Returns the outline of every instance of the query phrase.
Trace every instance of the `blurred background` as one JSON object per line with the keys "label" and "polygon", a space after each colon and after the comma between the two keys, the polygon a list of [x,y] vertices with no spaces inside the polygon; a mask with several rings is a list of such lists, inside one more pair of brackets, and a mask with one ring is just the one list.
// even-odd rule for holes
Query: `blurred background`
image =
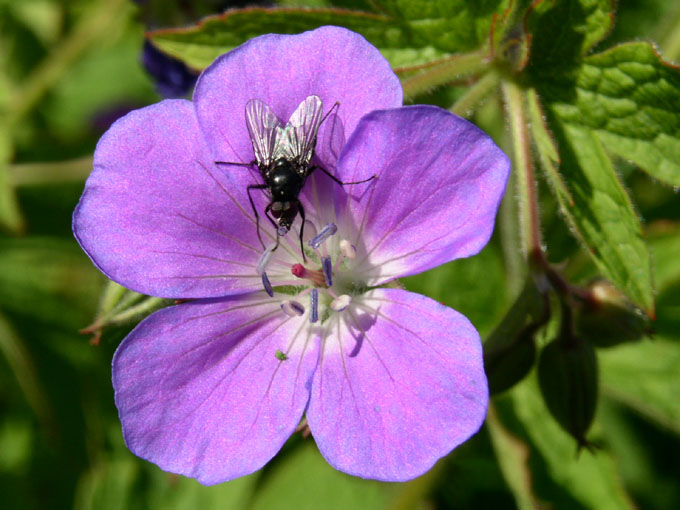
{"label": "blurred background", "polygon": [[[599,350],[601,396],[590,438],[600,449],[577,456],[575,442],[554,423],[540,401],[534,376],[494,399],[489,419],[481,432],[419,479],[403,484],[387,484],[350,477],[328,467],[311,440],[295,436],[262,472],[214,487],[203,487],[193,480],[165,473],[131,454],[124,446],[113,397],[110,365],[113,352],[135,322],[88,329],[102,309],[102,293],[117,293],[79,248],[71,233],[71,216],[92,165],[92,154],[99,137],[117,117],[166,97],[189,97],[197,73],[165,57],[144,41],[145,30],[185,25],[238,3],[221,1],[39,0],[0,0],[0,507],[4,509],[65,509],[416,508],[623,508],[668,509],[680,507],[680,232],[680,202],[677,191],[657,183],[624,161],[616,167],[637,204],[654,257],[657,306],[654,338]],[[484,337],[497,325],[518,290],[518,258],[507,255],[507,245],[498,233],[480,256],[452,263],[404,282],[408,288],[434,297],[468,316]],[[616,27],[601,47],[632,39],[658,41],[667,58],[680,60],[680,13],[675,0],[628,0],[619,2]],[[545,239],[551,261],[562,264],[570,281],[584,284],[597,273],[560,218],[550,193],[540,193]],[[472,118],[504,145],[507,136],[499,104],[492,98]],[[466,89],[462,86],[417,99],[446,106]],[[326,5],[320,0],[305,5]]]}

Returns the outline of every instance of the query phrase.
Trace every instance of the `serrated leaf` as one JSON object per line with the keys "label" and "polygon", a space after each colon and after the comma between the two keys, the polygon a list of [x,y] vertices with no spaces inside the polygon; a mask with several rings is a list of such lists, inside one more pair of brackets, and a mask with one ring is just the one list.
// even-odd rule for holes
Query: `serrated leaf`
{"label": "serrated leaf", "polygon": [[421,1],[405,0],[381,0],[379,5],[402,23],[406,24],[416,43],[430,45],[443,51],[454,53],[473,50],[486,43],[488,38],[494,14],[502,13],[511,3],[507,0],[488,0],[484,1],[474,0]]}
{"label": "serrated leaf", "polygon": [[160,30],[148,33],[148,37],[158,48],[198,70],[204,69],[217,57],[256,36],[268,33],[295,34],[327,25],[343,26],[360,34],[379,49],[395,69],[410,68],[436,61],[454,54],[477,49],[486,42],[494,13],[504,9],[509,0],[488,0],[484,2],[465,0],[451,0],[447,3],[441,2],[419,3],[396,1],[382,7],[387,11],[387,15],[335,8],[277,8],[269,9],[256,7],[230,10],[221,15],[208,17],[195,26],[181,29]]}
{"label": "serrated leaf", "polygon": [[573,125],[564,124],[561,131],[562,166],[561,172],[569,183],[574,202],[571,206],[561,195],[556,194],[562,210],[569,225],[585,245],[600,271],[608,279],[651,316],[654,312],[653,290],[649,250],[643,238],[642,227],[628,196],[618,179],[611,162],[603,149],[599,140],[587,130]]}
{"label": "serrated leaf", "polygon": [[677,402],[680,395],[680,342],[658,338],[654,340],[636,344],[626,344],[613,349],[600,351],[601,379],[603,393],[631,407],[646,417],[680,435],[680,407]]}
{"label": "serrated leaf", "polygon": [[623,44],[605,52],[586,58],[576,76],[573,89],[564,91],[555,97],[553,108],[564,122],[591,128],[609,151],[632,161],[654,177],[674,186],[680,185],[680,93],[680,67],[675,67],[663,61],[650,43],[640,43]]}
{"label": "serrated leaf", "polygon": [[598,42],[606,36],[613,24],[614,1],[610,0],[541,0],[533,4],[526,18],[525,29],[531,36],[530,57],[530,68],[534,74],[542,76],[555,74],[556,69],[570,68],[578,63],[583,55]]}
{"label": "serrated leaf", "polygon": [[[520,423],[518,425],[529,438],[532,444],[545,462],[551,479],[562,487],[570,496],[584,507],[602,510],[619,510],[634,507],[620,481],[614,460],[606,450],[599,450],[594,453],[584,451],[575,457],[575,441],[560,429],[543,404],[537,386],[535,377],[530,377],[516,387],[510,394],[515,412]],[[542,499],[547,496],[537,490],[537,496]],[[597,427],[592,433],[598,434]]]}
{"label": "serrated leaf", "polygon": [[148,37],[158,48],[172,56],[181,60],[191,67],[200,70],[208,66],[214,59],[256,36],[268,33],[295,34],[327,25],[339,25],[359,33],[379,48],[394,68],[418,65],[447,56],[448,53],[426,44],[415,45],[409,33],[402,27],[395,25],[390,17],[369,13],[330,8],[316,9],[290,8],[269,9],[255,8],[231,10],[219,16],[208,17],[195,26],[183,29],[161,30],[149,33]]}

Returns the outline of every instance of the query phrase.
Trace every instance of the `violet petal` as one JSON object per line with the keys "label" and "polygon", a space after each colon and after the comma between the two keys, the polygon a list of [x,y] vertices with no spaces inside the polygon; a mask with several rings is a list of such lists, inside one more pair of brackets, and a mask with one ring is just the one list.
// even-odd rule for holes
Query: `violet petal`
{"label": "violet petal", "polygon": [[345,323],[339,328],[329,328],[330,334],[325,338],[320,367],[314,377],[310,402],[306,415],[313,435],[323,456],[335,468],[353,475],[386,481],[403,481],[422,475],[439,459],[477,432],[485,417],[488,403],[488,390],[483,364],[481,343],[477,332],[467,319],[457,312],[423,296],[396,289],[376,289],[361,299],[362,305],[372,309],[361,312],[361,306],[344,313]]}
{"label": "violet petal", "polygon": [[348,239],[359,248],[357,258],[371,269],[368,285],[379,285],[393,278],[418,273],[454,259],[475,254],[487,243],[491,235],[497,210],[504,192],[510,168],[509,160],[488,135],[466,120],[434,106],[410,106],[399,109],[373,112],[363,118],[347,143],[338,164],[338,177],[344,181],[357,181],[377,174],[377,178],[367,183],[344,187],[336,192],[338,218],[345,220],[343,232],[356,231],[357,239]]}
{"label": "violet petal", "polygon": [[[260,293],[218,300],[203,300],[164,309],[150,316],[134,329],[118,348],[113,361],[113,385],[126,444],[133,453],[156,464],[164,470],[196,478],[203,484],[215,484],[254,472],[268,462],[278,451],[297,425],[308,402],[310,380],[317,364],[317,342],[300,333],[300,317],[290,318],[282,313],[278,302]],[[275,355],[280,349],[288,358],[283,362]]]}
{"label": "violet petal", "polygon": [[212,159],[199,131],[192,104],[187,101],[169,100],[132,112],[115,123],[99,142],[94,156],[94,169],[87,181],[83,195],[74,213],[73,226],[76,238],[94,262],[109,278],[135,291],[162,297],[212,297],[262,288],[255,268],[262,249],[257,237],[251,210],[239,209],[233,196],[245,194],[245,189],[234,189],[222,170],[212,164]]}
{"label": "violet petal", "polygon": [[[194,99],[201,127],[216,158],[223,161],[233,161],[233,152],[239,157],[235,161],[250,162],[254,157],[245,121],[245,106],[248,101],[257,98],[268,104],[282,122],[286,122],[302,100],[311,95],[320,96],[324,106],[324,113],[328,112],[336,101],[340,103],[337,113],[342,120],[345,136],[352,132],[363,115],[375,109],[397,107],[402,105],[402,89],[398,79],[381,53],[360,35],[340,27],[327,26],[296,35],[265,35],[254,38],[219,58],[204,71],[196,85]],[[333,123],[325,123],[319,132],[319,140],[326,139],[325,129]]]}

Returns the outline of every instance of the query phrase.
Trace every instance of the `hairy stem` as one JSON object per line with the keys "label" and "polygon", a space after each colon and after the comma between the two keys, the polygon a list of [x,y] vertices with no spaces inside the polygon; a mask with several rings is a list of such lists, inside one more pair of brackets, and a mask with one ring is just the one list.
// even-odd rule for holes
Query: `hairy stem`
{"label": "hairy stem", "polygon": [[454,81],[463,78],[478,75],[488,68],[489,65],[483,53],[476,52],[467,54],[455,55],[432,64],[418,68],[397,70],[401,74],[411,71],[416,73],[402,79],[402,84],[405,97],[411,98],[419,94],[427,92],[437,87]]}
{"label": "hairy stem", "polygon": [[460,97],[450,109],[452,113],[465,117],[469,117],[476,109],[494,90],[498,85],[500,77],[495,71],[491,70],[483,76]]}
{"label": "hairy stem", "polygon": [[524,255],[532,262],[538,262],[544,265],[545,261],[541,242],[540,223],[537,200],[537,192],[530,143],[529,126],[525,106],[524,94],[518,85],[506,80],[503,84],[503,90],[512,139],[513,149],[514,174],[517,186],[519,206],[520,225]]}

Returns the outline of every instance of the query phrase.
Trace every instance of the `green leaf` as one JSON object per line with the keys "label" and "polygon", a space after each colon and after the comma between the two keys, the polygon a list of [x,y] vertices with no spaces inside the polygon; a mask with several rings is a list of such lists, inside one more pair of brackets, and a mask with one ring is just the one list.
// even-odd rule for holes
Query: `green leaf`
{"label": "green leaf", "polygon": [[652,176],[674,186],[680,185],[680,83],[680,68],[664,62],[651,44],[641,42],[624,44],[585,59],[575,78],[574,88],[564,90],[555,97],[553,109],[565,123],[587,127],[593,131],[608,150],[623,158],[631,160]]}
{"label": "green leaf", "polygon": [[500,421],[494,406],[490,405],[486,423],[499,466],[507,483],[515,498],[519,510],[533,510],[540,507],[533,492],[531,471],[528,460],[530,454],[528,445],[505,428]]}
{"label": "green leaf", "polygon": [[0,228],[5,229],[11,232],[21,232],[24,228],[24,221],[20,212],[14,186],[10,179],[8,162],[10,150],[9,146],[10,142],[2,125],[0,125]]}
{"label": "green leaf", "polygon": [[255,8],[232,10],[220,16],[207,17],[198,25],[182,29],[158,30],[147,35],[158,48],[172,56],[181,60],[191,67],[200,70],[208,66],[214,59],[256,36],[269,33],[295,34],[330,24],[342,26],[361,34],[379,48],[394,67],[412,66],[421,64],[444,57],[447,53],[426,45],[414,46],[410,36],[402,27],[395,26],[390,18],[382,15],[331,8],[319,9],[285,8],[273,9]]}
{"label": "green leaf", "polygon": [[275,463],[262,479],[262,483],[256,490],[252,506],[253,510],[275,509],[280,510],[318,510],[321,501],[324,509],[330,510],[337,509],[360,508],[368,510],[387,507],[387,485],[380,482],[353,477],[335,470],[323,459],[313,442],[308,440]]}
{"label": "green leaf", "polygon": [[[12,145],[10,132],[6,125],[4,116],[9,107],[10,95],[10,88],[9,79],[5,76],[4,72],[0,70],[0,228],[5,229],[11,232],[21,232],[24,228],[24,221],[19,209],[18,203],[13,183],[10,178],[9,168],[9,164],[12,153]],[[0,69],[6,64],[4,57],[0,57]]]}
{"label": "green leaf", "polygon": [[570,185],[574,204],[569,204],[560,193],[556,194],[562,210],[569,225],[585,245],[598,268],[612,283],[629,296],[631,300],[652,316],[654,309],[653,289],[649,251],[644,240],[640,222],[633,209],[630,199],[618,179],[611,162],[603,149],[599,140],[586,129],[565,123],[561,130],[562,173]]}
{"label": "green leaf", "polygon": [[386,10],[400,22],[406,25],[417,45],[426,44],[444,51],[454,53],[476,49],[487,42],[494,14],[502,13],[512,3],[507,0],[451,0],[441,1],[381,0],[378,5]]}
{"label": "green leaf", "polygon": [[[76,331],[91,321],[92,303],[96,303],[98,294],[102,281],[102,277],[75,243],[71,240],[42,237],[30,237],[17,239],[0,239],[0,302],[0,306],[10,311],[51,323],[52,327],[61,326],[70,331]],[[66,308],[70,313],[63,313]]]}
{"label": "green leaf", "polygon": [[533,4],[528,14],[525,28],[531,35],[529,68],[535,76],[555,76],[557,70],[567,69],[577,65],[583,55],[598,42],[606,36],[613,24],[613,0],[541,0]]}
{"label": "green leaf", "polygon": [[573,198],[567,186],[558,170],[560,162],[560,158],[558,150],[545,122],[545,117],[537,94],[534,88],[527,91],[527,105],[533,142],[537,152],[546,177],[554,192],[560,195],[560,201],[573,206],[574,202]]}
{"label": "green leaf", "polygon": [[384,4],[387,15],[333,8],[283,8],[269,9],[257,7],[231,10],[221,15],[205,18],[198,25],[186,28],[153,31],[147,35],[159,49],[199,70],[204,69],[217,57],[256,36],[269,33],[295,34],[327,25],[342,26],[361,34],[380,50],[395,69],[410,68],[439,60],[453,54],[477,49],[486,42],[494,13],[503,11],[509,0],[488,0],[481,2],[466,0],[451,0],[447,2],[435,2],[415,3],[398,0]]}
{"label": "green leaf", "polygon": [[[551,479],[569,493],[571,497],[586,508],[602,510],[618,510],[634,507],[621,484],[614,460],[606,450],[597,450],[594,454],[584,450],[580,455],[575,456],[575,444],[573,439],[562,430],[552,418],[542,402],[536,383],[536,377],[530,377],[514,389],[510,394],[514,408],[522,433],[527,435],[536,451],[542,458]],[[539,492],[537,486],[537,496],[543,500],[546,495]],[[593,434],[599,434],[596,427]],[[572,504],[570,508],[578,507]]]}
{"label": "green leaf", "polygon": [[52,418],[52,411],[48,402],[45,397],[46,393],[37,373],[33,359],[23,340],[15,330],[13,326],[0,311],[0,354],[6,360],[29,404],[47,432],[51,432],[53,427]]}
{"label": "green leaf", "polygon": [[248,508],[248,503],[259,475],[257,473],[220,484],[211,486],[204,486],[195,480],[179,476],[174,476],[169,480],[167,473],[163,473],[154,465],[154,469],[158,483],[151,495],[151,500],[148,508],[155,508],[167,510],[216,510]]}
{"label": "green leaf", "polygon": [[680,435],[680,407],[677,402],[680,395],[680,342],[657,338],[651,341],[635,344],[626,344],[613,349],[604,350],[599,352],[601,368],[601,381],[603,393],[631,407],[646,417]]}
{"label": "green leaf", "polygon": [[656,234],[650,237],[650,245],[654,256],[655,276],[655,280],[659,292],[661,293],[669,287],[680,282],[680,264],[678,264],[678,254],[680,254],[680,224],[666,226],[664,223],[662,232]]}

